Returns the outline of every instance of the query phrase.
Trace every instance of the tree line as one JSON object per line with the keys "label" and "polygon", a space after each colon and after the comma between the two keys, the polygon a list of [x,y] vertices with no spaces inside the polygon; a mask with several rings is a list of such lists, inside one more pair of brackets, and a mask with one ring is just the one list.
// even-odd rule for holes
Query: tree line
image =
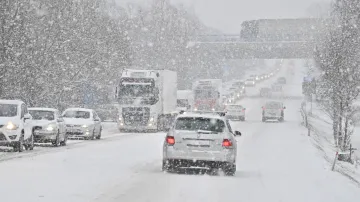
{"label": "tree line", "polygon": [[[97,105],[110,103],[113,96],[113,89],[123,68],[156,69],[169,69],[176,70],[179,75],[179,88],[188,88],[195,74],[200,76],[204,70],[209,71],[207,76],[218,75],[219,62],[211,58],[211,54],[197,52],[185,46],[192,37],[207,28],[198,19],[183,7],[175,7],[166,0],[154,0],[150,6],[143,6],[135,4],[128,4],[122,7],[110,0],[64,0],[60,1],[46,0],[2,0],[0,4],[0,99],[22,99],[31,106],[43,106],[63,109],[70,106]],[[200,56],[210,60],[199,60]]]}
{"label": "tree line", "polygon": [[333,6],[330,19],[328,20],[327,29],[316,49],[315,60],[319,69],[321,74],[316,83],[317,95],[328,98],[320,103],[323,108],[332,119],[333,131],[333,135],[335,143],[342,151],[348,150],[351,143],[351,136],[353,132],[354,123],[356,115],[359,111],[355,103],[359,96],[360,90],[360,40],[360,0],[335,0]]}

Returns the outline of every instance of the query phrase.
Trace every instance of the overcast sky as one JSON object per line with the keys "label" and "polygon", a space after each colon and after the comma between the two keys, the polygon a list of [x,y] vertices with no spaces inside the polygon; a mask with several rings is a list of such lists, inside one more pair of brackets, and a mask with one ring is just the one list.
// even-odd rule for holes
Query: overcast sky
{"label": "overcast sky", "polygon": [[[240,33],[240,25],[242,21],[246,20],[268,18],[286,18],[305,17],[310,15],[308,10],[310,6],[314,6],[314,4],[326,2],[330,2],[332,0],[171,0],[172,2],[177,3],[181,2],[187,5],[193,5],[196,13],[203,23],[226,33]],[[119,2],[136,2],[149,3],[154,0],[116,0]]]}

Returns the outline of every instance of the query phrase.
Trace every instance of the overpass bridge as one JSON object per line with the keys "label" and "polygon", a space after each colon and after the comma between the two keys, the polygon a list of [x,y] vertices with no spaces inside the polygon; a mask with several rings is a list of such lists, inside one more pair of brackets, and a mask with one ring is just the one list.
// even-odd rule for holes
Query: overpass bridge
{"label": "overpass bridge", "polygon": [[198,49],[202,51],[213,51],[217,53],[220,57],[228,59],[251,59],[255,58],[262,59],[279,59],[281,58],[285,59],[290,58],[312,58],[314,53],[315,45],[315,41],[246,41],[240,38],[240,35],[198,35],[193,40],[188,43],[188,47]]}

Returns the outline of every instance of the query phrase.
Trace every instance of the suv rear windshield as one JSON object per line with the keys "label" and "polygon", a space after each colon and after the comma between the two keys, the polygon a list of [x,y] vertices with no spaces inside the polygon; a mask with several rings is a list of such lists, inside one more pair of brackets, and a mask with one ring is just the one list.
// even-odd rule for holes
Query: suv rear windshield
{"label": "suv rear windshield", "polygon": [[276,109],[281,108],[281,103],[273,102],[269,103],[266,103],[266,106],[264,107],[271,109]]}
{"label": "suv rear windshield", "polygon": [[63,116],[65,118],[74,118],[89,119],[90,117],[90,112],[84,111],[66,111]]}
{"label": "suv rear windshield", "polygon": [[182,117],[177,119],[175,127],[176,130],[185,130],[192,131],[203,130],[215,132],[223,132],[225,127],[225,125],[224,121],[217,119],[210,118],[194,117]]}
{"label": "suv rear windshield", "polygon": [[0,104],[0,117],[15,117],[17,114],[17,108],[18,106],[14,104]]}

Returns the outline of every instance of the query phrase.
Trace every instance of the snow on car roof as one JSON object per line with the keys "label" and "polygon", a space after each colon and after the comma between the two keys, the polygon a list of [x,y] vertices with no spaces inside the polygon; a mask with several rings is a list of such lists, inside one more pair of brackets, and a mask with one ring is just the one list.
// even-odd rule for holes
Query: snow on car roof
{"label": "snow on car roof", "polygon": [[28,108],[28,110],[41,111],[53,111],[53,112],[58,110],[54,108],[46,108],[34,107],[32,108]]}
{"label": "snow on car roof", "polygon": [[19,105],[25,102],[18,100],[0,100],[0,104],[10,104]]}
{"label": "snow on car roof", "polygon": [[84,111],[91,112],[92,110],[93,109],[81,108],[69,108],[64,111]]}
{"label": "snow on car roof", "polygon": [[208,112],[210,113],[204,113],[188,112],[183,113],[185,114],[181,114],[176,117],[179,118],[186,117],[193,118],[191,117],[198,118],[204,118],[217,119],[224,120],[224,117],[221,116],[217,114],[212,113]]}

